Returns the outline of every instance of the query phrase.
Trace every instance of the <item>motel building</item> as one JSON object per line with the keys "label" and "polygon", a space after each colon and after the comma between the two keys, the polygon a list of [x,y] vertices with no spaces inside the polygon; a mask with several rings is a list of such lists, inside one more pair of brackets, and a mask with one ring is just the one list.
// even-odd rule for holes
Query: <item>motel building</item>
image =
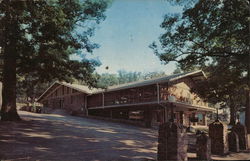
{"label": "motel building", "polygon": [[65,109],[76,114],[104,117],[114,119],[128,120],[142,123],[147,127],[156,126],[172,118],[176,121],[186,126],[207,126],[207,119],[206,115],[214,111],[214,108],[209,107],[207,102],[205,102],[194,93],[191,93],[191,88],[195,88],[198,83],[207,78],[202,71],[194,71],[196,72],[183,73],[166,76],[154,79],[135,82],[109,87],[106,89],[90,89],[86,86],[61,82],[55,82],[38,98],[38,102],[42,103],[44,107]]}

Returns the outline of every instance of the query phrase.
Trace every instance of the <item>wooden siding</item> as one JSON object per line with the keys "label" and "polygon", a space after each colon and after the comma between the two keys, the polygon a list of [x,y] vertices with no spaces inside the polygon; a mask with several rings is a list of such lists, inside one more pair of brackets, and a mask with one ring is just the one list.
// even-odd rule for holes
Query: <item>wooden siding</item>
{"label": "wooden siding", "polygon": [[176,97],[176,101],[179,102],[188,104],[193,105],[204,106],[208,106],[208,103],[204,102],[199,96],[194,93],[191,93],[191,89],[194,85],[192,81],[193,80],[187,79],[183,79],[182,81],[175,84],[171,85],[168,89],[169,94],[174,95]]}
{"label": "wooden siding", "polygon": [[195,94],[191,92],[191,88],[195,85],[191,78],[187,78],[179,79],[174,82],[169,82],[159,83],[137,87],[130,88],[113,91],[93,94],[92,95],[88,95],[84,93],[63,85],[54,86],[51,91],[43,98],[43,102],[44,106],[56,108],[61,108],[66,109],[70,111],[86,112],[87,108],[91,109],[95,109],[109,107],[113,108],[114,107],[119,108],[117,107],[135,106],[139,106],[143,109],[144,106],[149,105],[153,107],[159,103],[166,103],[168,100],[168,96],[172,95],[176,97],[177,102],[189,105],[203,106],[207,106],[207,104]]}
{"label": "wooden siding", "polygon": [[[87,97],[88,101],[87,102],[87,107],[90,108],[99,107],[103,107],[107,106],[110,107],[115,106],[113,107],[118,107],[118,105],[131,105],[145,103],[155,102],[159,102],[159,103],[168,101],[168,96],[171,95],[175,96],[177,102],[188,104],[190,105],[207,106],[207,103],[206,103],[194,93],[191,93],[191,89],[194,85],[193,81],[189,78],[184,78],[186,79],[181,79],[170,84],[170,85],[167,83],[163,83],[150,85],[133,88],[124,89],[116,91],[100,93],[91,95]],[[157,93],[157,92],[159,89],[159,97]]]}
{"label": "wooden siding", "polygon": [[62,85],[60,85],[44,98],[43,101],[44,106],[52,108],[60,108],[65,109],[70,111],[79,112],[84,112],[85,110],[85,102],[86,94]]}

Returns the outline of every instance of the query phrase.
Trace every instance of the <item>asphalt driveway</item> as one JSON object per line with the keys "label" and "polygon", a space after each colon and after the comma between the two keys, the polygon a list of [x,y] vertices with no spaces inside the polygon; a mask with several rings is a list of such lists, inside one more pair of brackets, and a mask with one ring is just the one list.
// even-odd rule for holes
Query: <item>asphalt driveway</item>
{"label": "asphalt driveway", "polygon": [[58,160],[63,161],[86,160],[104,161],[111,160],[147,160],[156,159],[157,149],[157,131],[152,129],[148,129],[122,124],[86,118],[83,118],[66,115],[50,114],[37,114],[23,111],[19,111],[19,113],[24,120],[20,122],[0,122],[0,160]]}
{"label": "asphalt driveway", "polygon": [[[156,160],[157,156],[157,138],[158,132],[153,129],[140,128],[135,126],[98,120],[87,118],[76,117],[65,114],[38,114],[20,111],[19,112],[24,121],[16,122],[0,122],[0,160],[11,161],[49,161],[53,160],[58,161],[128,161],[135,161]],[[225,156],[219,156],[213,155],[212,160],[250,160],[250,151],[244,151],[240,153],[231,153]],[[195,153],[188,153],[189,159],[197,157]],[[189,137],[189,143],[190,141],[192,137]]]}

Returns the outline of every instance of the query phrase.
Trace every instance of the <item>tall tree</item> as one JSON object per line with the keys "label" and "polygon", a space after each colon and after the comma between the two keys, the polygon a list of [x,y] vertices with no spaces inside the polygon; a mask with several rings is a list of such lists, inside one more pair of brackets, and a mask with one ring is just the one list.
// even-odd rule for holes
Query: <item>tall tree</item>
{"label": "tall tree", "polygon": [[13,0],[2,0],[0,3],[0,45],[2,49],[4,62],[3,67],[3,102],[1,110],[1,120],[20,120],[16,110],[16,80],[17,73],[21,76],[25,76],[30,74],[39,80],[39,82],[45,82],[54,79],[70,81],[72,77],[85,80],[88,85],[96,84],[96,80],[92,77],[92,73],[98,63],[95,61],[91,61],[84,58],[80,61],[71,60],[69,55],[76,54],[82,54],[91,52],[97,45],[89,42],[89,37],[93,35],[94,25],[104,19],[104,12],[107,6],[106,1],[84,0],[86,1],[74,0],[38,0],[40,1],[32,0],[21,1]]}
{"label": "tall tree", "polygon": [[107,73],[101,74],[99,79],[98,80],[98,84],[97,82],[98,87],[102,88],[106,88],[109,86],[110,86],[127,83],[133,82],[141,80],[145,80],[160,77],[165,75],[165,73],[163,72],[148,72],[144,73],[138,72],[129,72],[124,70],[120,70],[119,69],[118,74],[111,74]]}
{"label": "tall tree", "polygon": [[131,82],[138,81],[141,77],[141,73],[139,72],[128,72],[124,70],[119,70],[118,72],[118,76],[119,84],[122,84]]}
{"label": "tall tree", "polygon": [[36,78],[30,74],[25,76],[19,77],[18,75],[17,82],[17,101],[25,102],[29,104],[30,103],[32,103],[33,104],[40,95],[56,80],[51,80],[48,82],[42,82],[44,83],[39,82],[39,78]]}
{"label": "tall tree", "polygon": [[98,84],[98,87],[103,88],[108,88],[106,87],[111,86],[119,84],[119,82],[118,78],[116,74],[112,74],[105,73],[101,74],[97,84]]}
{"label": "tall tree", "polygon": [[245,106],[245,90],[246,86],[245,84],[241,84],[243,76],[239,75],[239,73],[238,68],[224,69],[224,64],[220,65],[220,63],[215,64],[217,65],[211,65],[206,69],[207,73],[207,79],[204,81],[197,84],[196,88],[192,89],[195,92],[207,101],[214,104],[221,104],[221,108],[229,108],[230,110],[230,124],[233,125],[236,123],[236,115],[238,111],[240,111],[243,106]]}
{"label": "tall tree", "polygon": [[[249,0],[216,0],[212,1],[208,0],[190,0],[194,4],[185,6],[182,14],[170,15],[166,15],[162,24],[160,26],[166,30],[166,32],[160,36],[160,45],[154,42],[151,47],[161,60],[167,63],[171,61],[176,61],[184,69],[195,66],[199,68],[204,68],[213,62],[215,64],[220,61],[224,61],[224,64],[219,66],[224,66],[224,69],[238,68],[238,75],[243,77],[241,84],[246,84],[247,88],[248,98],[245,104],[246,106],[246,124],[249,134],[250,132],[250,105],[249,101],[250,91],[250,50],[249,25],[250,21],[249,4]],[[219,75],[220,73],[213,72],[213,74]],[[184,2],[178,0],[177,2]]]}
{"label": "tall tree", "polygon": [[163,72],[149,72],[144,74],[143,75],[143,79],[148,80],[146,79],[151,79],[161,77],[167,75]]}

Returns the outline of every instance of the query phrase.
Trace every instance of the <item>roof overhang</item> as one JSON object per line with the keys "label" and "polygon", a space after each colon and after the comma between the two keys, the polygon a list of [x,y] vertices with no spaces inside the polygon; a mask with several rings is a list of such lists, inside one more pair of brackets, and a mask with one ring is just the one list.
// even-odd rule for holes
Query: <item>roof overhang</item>
{"label": "roof overhang", "polygon": [[44,91],[38,99],[37,102],[40,102],[45,96],[56,88],[60,85],[60,83],[56,81],[57,82],[55,82],[48,88]]}
{"label": "roof overhang", "polygon": [[[169,104],[171,103],[168,101],[159,101],[161,102],[155,101],[151,101],[153,102],[147,102],[131,104],[122,104],[112,105],[104,106],[90,107],[87,109],[92,110],[103,109],[120,108],[128,108],[137,109],[134,107],[141,107],[139,108],[143,109],[147,106],[158,106],[163,107],[170,108]],[[216,109],[206,106],[193,105],[185,103],[179,102],[174,102],[173,104],[177,107],[186,108],[184,109],[190,110],[194,110],[208,112],[215,112],[216,110]]]}
{"label": "roof overhang", "polygon": [[206,79],[206,76],[202,70],[199,70],[199,71],[184,73],[176,74],[154,79],[141,81],[137,82],[134,82],[122,85],[110,87],[108,89],[96,90],[87,90],[87,88],[81,89],[82,88],[78,88],[73,84],[63,82],[59,82],[57,81],[52,84],[38,99],[37,101],[39,102],[57,87],[61,85],[74,89],[78,91],[86,94],[89,95],[102,93],[116,91],[120,90],[133,88],[151,85],[156,84],[167,83],[174,83],[179,80],[187,77],[191,78],[195,83],[199,83],[198,82],[203,80]]}
{"label": "roof overhang", "polygon": [[[202,70],[198,70],[198,71],[191,72],[178,74],[174,75],[167,76],[155,79],[150,80],[146,80],[135,82],[129,83],[122,85],[108,87],[108,88],[104,90],[100,90],[95,92],[92,92],[92,94],[96,94],[100,93],[116,91],[120,90],[133,88],[145,86],[156,84],[167,83],[167,82],[171,83],[171,82],[173,83],[178,80],[188,77],[190,77],[193,81],[193,82],[197,83],[201,81],[206,79],[207,78],[205,74]],[[172,77],[174,78],[171,78]]]}
{"label": "roof overhang", "polygon": [[215,112],[216,110],[216,109],[206,106],[194,105],[178,102],[174,102],[176,103],[172,103],[176,106],[178,106],[186,108],[191,110],[195,110],[209,112]]}
{"label": "roof overhang", "polygon": [[48,88],[47,89],[38,99],[37,101],[39,102],[49,94],[56,88],[59,86],[65,86],[73,89],[86,94],[91,94],[91,93],[85,90],[78,88],[75,87],[69,84],[70,83],[60,82],[57,81],[55,82]]}

